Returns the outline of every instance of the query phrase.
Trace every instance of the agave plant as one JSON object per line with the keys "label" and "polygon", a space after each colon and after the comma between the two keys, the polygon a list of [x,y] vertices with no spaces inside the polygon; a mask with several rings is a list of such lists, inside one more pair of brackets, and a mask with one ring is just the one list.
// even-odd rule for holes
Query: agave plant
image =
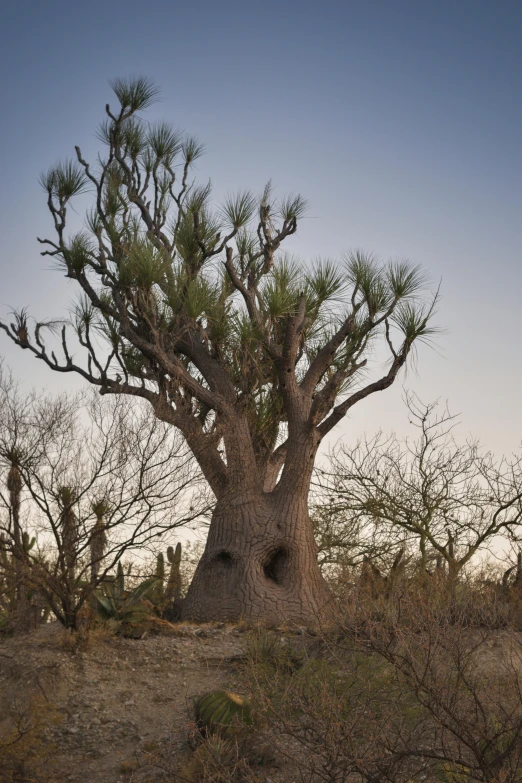
{"label": "agave plant", "polygon": [[103,620],[115,620],[125,623],[135,623],[140,621],[150,614],[150,610],[145,601],[146,597],[157,587],[157,580],[154,576],[145,580],[132,590],[124,591],[123,570],[119,565],[118,571],[115,581],[103,585],[102,589],[95,592],[96,607],[98,616]]}

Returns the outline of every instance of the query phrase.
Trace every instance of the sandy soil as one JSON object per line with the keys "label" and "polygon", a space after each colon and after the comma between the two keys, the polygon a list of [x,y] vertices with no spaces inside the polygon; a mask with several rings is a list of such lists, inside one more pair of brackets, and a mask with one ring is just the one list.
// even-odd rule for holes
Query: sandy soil
{"label": "sandy soil", "polygon": [[[171,636],[153,636],[137,640],[114,637],[95,639],[85,651],[72,652],[68,648],[66,635],[55,623],[30,634],[0,642],[0,689],[4,704],[13,699],[18,701],[40,692],[57,707],[60,723],[47,729],[47,735],[57,748],[58,779],[66,783],[108,783],[129,779],[129,771],[140,752],[167,740],[171,749],[178,747],[181,755],[186,749],[191,727],[193,698],[206,692],[224,687],[239,691],[237,664],[245,657],[245,637],[241,630],[225,627],[178,626]],[[8,725],[0,717],[0,731]],[[136,773],[130,775],[136,781],[140,776]]]}

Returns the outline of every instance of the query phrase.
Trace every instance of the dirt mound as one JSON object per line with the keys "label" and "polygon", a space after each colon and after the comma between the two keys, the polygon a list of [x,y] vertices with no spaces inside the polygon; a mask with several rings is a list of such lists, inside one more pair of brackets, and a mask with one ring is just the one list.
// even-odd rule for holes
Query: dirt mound
{"label": "dirt mound", "polygon": [[[185,748],[191,720],[193,698],[218,688],[239,689],[237,665],[245,656],[245,637],[240,629],[228,627],[178,625],[169,635],[153,636],[137,640],[110,636],[95,636],[84,651],[72,651],[66,632],[53,623],[30,634],[0,642],[0,686],[4,710],[24,711],[36,699],[54,705],[56,717],[45,730],[46,745],[55,746],[56,779],[64,782],[111,783],[124,779],[122,772],[133,768],[138,751],[146,750],[167,739],[171,747]],[[0,736],[9,730],[9,717],[0,720]]]}

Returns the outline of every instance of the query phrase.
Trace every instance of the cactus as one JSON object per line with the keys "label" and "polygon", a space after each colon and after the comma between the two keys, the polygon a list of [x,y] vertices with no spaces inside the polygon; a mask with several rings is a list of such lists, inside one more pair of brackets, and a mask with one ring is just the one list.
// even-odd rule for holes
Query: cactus
{"label": "cactus", "polygon": [[36,542],[36,537],[30,537],[29,533],[24,531],[22,534],[22,548],[25,556],[27,556],[33,548]]}
{"label": "cactus", "polygon": [[14,591],[12,605],[17,624],[21,627],[28,627],[29,620],[27,587],[29,552],[36,540],[31,539],[27,533],[23,533],[20,523],[20,510],[23,481],[20,469],[20,461],[21,455],[18,449],[12,448],[7,455],[10,463],[10,468],[7,478],[6,485],[9,493],[10,507],[12,518],[13,544],[10,562],[12,574]]}
{"label": "cactus", "polygon": [[405,553],[405,548],[403,545],[399,550],[394,560],[389,572],[388,577],[389,580],[402,576],[404,572],[406,564]]}
{"label": "cactus", "polygon": [[108,504],[103,500],[92,503],[92,509],[96,517],[96,522],[93,528],[90,541],[91,565],[91,583],[96,584],[102,560],[104,556],[105,550],[107,544],[106,527],[104,518],[108,510]]}
{"label": "cactus", "polygon": [[[9,550],[7,537],[3,534],[0,534],[0,595],[2,599],[2,604],[6,607],[5,618],[9,617],[7,609],[11,610],[14,608],[15,598],[13,587],[13,575],[11,559],[9,555]],[[0,623],[0,629],[5,624]]]}
{"label": "cactus", "polygon": [[165,586],[165,559],[163,553],[159,553],[157,556],[154,578],[156,581],[156,586],[150,598],[162,617],[171,620],[177,618],[176,609],[179,610],[179,606],[181,595],[181,578],[180,573],[181,551],[181,544],[178,543],[175,550],[170,545],[167,550],[167,559],[170,565],[169,574],[166,587]]}
{"label": "cactus", "polygon": [[522,587],[522,550],[518,552],[517,559],[516,573],[515,577],[514,584],[518,586],[521,585]]}
{"label": "cactus", "polygon": [[201,733],[205,735],[212,734],[220,734],[225,735],[230,734],[234,723],[238,720],[251,726],[252,720],[250,704],[245,698],[235,693],[223,691],[215,691],[202,696],[196,703],[196,722]]}
{"label": "cactus", "polygon": [[144,600],[153,593],[157,583],[155,577],[147,579],[130,591],[124,591],[124,570],[119,561],[115,581],[104,584],[102,589],[94,592],[97,613],[103,620],[114,619],[126,623],[136,623],[146,618],[150,613],[150,605]]}
{"label": "cactus", "polygon": [[0,566],[5,570],[7,570],[9,564],[8,549],[7,539],[3,532],[0,536]]}
{"label": "cactus", "polygon": [[31,570],[37,559],[30,560],[29,555],[36,543],[36,538],[25,531],[21,531],[21,547],[22,559],[15,556],[14,547],[10,547],[6,536],[0,533],[0,595],[4,609],[0,623],[0,629],[9,628],[12,619],[16,626],[28,629],[48,620],[49,610],[43,598],[31,584]]}
{"label": "cactus", "polygon": [[165,575],[165,565],[163,553],[159,553],[157,557],[156,570],[155,576],[162,581],[164,581]]}
{"label": "cactus", "polygon": [[59,489],[58,496],[62,509],[60,518],[63,552],[66,570],[70,580],[74,580],[77,555],[78,529],[78,525],[73,506],[76,501],[76,495],[74,491],[71,487],[64,486]]}
{"label": "cactus", "polygon": [[20,456],[17,450],[13,448],[8,455],[11,466],[8,474],[6,483],[9,494],[13,525],[13,532],[15,548],[15,556],[21,558],[22,554],[21,547],[22,547],[20,523],[20,510],[21,494],[23,483],[19,465]]}
{"label": "cactus", "polygon": [[175,551],[170,545],[167,550],[167,558],[170,565],[170,571],[165,596],[168,601],[179,601],[181,597],[181,580],[180,567],[182,551],[181,543],[177,543]]}
{"label": "cactus", "polygon": [[155,578],[157,581],[151,599],[155,606],[160,606],[163,604],[165,596],[164,586],[165,574],[165,562],[163,553],[159,553],[157,557],[155,573]]}
{"label": "cactus", "polygon": [[511,566],[504,572],[502,580],[502,591],[508,595],[513,588],[517,590],[522,588],[522,551],[519,551],[517,555],[517,561],[516,565]]}
{"label": "cactus", "polygon": [[118,561],[116,577],[114,583],[114,596],[116,600],[122,600],[124,596],[125,590],[125,577],[122,562]]}
{"label": "cactus", "polygon": [[42,611],[35,611],[34,604],[42,598],[31,585],[31,577],[35,559],[31,559],[30,554],[36,543],[36,538],[21,528],[20,517],[21,496],[23,485],[23,477],[20,469],[21,455],[18,449],[12,448],[7,454],[10,466],[6,482],[9,497],[12,522],[12,539],[10,543],[5,536],[0,535],[0,579],[4,608],[2,625],[8,628],[12,620],[15,627],[28,629],[42,621]]}

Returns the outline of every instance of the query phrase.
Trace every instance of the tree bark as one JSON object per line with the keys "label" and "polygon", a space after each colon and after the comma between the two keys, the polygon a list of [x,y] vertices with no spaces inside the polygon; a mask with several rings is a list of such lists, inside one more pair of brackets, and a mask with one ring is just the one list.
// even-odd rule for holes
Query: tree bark
{"label": "tree bark", "polygon": [[183,606],[183,618],[199,621],[211,620],[259,622],[271,626],[285,624],[318,626],[335,615],[335,602],[317,564],[316,547],[308,514],[307,490],[298,494],[279,491],[268,493],[259,492],[219,499],[211,523],[205,551],[196,571]]}

